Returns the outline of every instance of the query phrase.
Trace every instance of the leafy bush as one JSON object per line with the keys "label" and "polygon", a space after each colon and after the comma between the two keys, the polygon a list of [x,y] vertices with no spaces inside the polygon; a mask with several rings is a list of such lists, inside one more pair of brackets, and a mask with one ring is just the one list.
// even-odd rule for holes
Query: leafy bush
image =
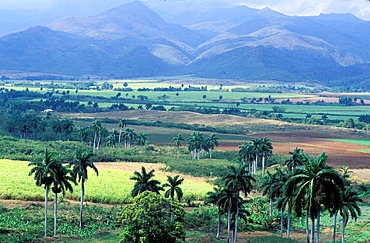
{"label": "leafy bush", "polygon": [[185,231],[183,228],[183,221],[185,212],[182,206],[175,202],[166,199],[162,196],[149,191],[145,191],[134,198],[134,204],[126,205],[121,213],[119,213],[123,231],[121,235],[121,242],[127,243],[134,242],[151,243],[176,242],[176,239],[185,239]]}

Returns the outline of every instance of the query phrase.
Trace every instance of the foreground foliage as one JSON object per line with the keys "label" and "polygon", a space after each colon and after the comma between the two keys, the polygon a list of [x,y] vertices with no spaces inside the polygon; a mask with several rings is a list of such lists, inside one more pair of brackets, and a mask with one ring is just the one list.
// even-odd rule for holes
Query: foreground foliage
{"label": "foreground foliage", "polygon": [[182,206],[175,202],[163,198],[162,196],[150,191],[145,191],[134,198],[134,204],[126,205],[121,213],[118,214],[121,216],[120,222],[122,223],[123,231],[121,235],[121,242],[124,243],[138,242],[143,243],[151,243],[176,242],[177,239],[185,239],[185,231],[183,227],[183,223],[185,212]]}

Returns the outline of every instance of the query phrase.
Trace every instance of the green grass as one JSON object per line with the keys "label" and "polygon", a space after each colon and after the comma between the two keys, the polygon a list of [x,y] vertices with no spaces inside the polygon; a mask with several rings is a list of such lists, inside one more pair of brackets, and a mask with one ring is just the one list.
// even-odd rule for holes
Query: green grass
{"label": "green grass", "polygon": [[[135,181],[128,179],[133,176],[133,172],[127,172],[112,170],[99,170],[99,176],[96,176],[92,170],[89,170],[89,178],[85,185],[86,185],[86,201],[104,203],[110,203],[114,204],[119,203],[127,203],[133,201],[130,194]],[[7,199],[34,200],[44,200],[44,188],[36,186],[33,177],[28,176],[31,167],[28,167],[28,162],[22,161],[0,160],[1,171],[0,178],[0,198]],[[185,181],[182,187],[184,194],[184,198],[189,197],[196,199],[203,199],[208,191],[212,190],[212,185],[202,182]],[[79,186],[75,186],[73,194],[67,193],[65,197],[79,200],[80,190]],[[162,183],[164,183],[168,177],[157,175],[154,177]],[[95,164],[99,169],[99,162]],[[52,198],[51,192],[49,196],[51,200]]]}
{"label": "green grass", "polygon": [[326,139],[326,140],[342,142],[346,143],[350,143],[359,145],[370,146],[370,139]]}

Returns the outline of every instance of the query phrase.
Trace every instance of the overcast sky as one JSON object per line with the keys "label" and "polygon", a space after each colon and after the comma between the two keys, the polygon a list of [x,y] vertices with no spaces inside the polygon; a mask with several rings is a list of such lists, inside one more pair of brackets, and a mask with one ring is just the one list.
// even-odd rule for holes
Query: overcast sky
{"label": "overcast sky", "polygon": [[[317,15],[321,13],[352,13],[361,18],[368,20],[370,20],[370,3],[366,0],[218,0],[220,1],[224,1],[246,5],[253,8],[259,8],[269,7],[277,11],[290,15]],[[0,0],[0,9],[45,8],[57,1],[63,1],[74,2],[69,0]],[[144,0],[143,3],[148,2],[153,3],[164,2],[164,0]],[[186,0],[184,1],[190,2],[190,1],[197,2],[205,1],[209,2],[209,0]],[[166,0],[168,2],[172,1],[172,3],[181,2],[185,0]],[[104,1],[117,2],[121,2],[118,0],[106,0]],[[87,2],[90,0],[74,0],[77,1],[82,1]],[[90,1],[94,2],[97,0],[92,0]]]}

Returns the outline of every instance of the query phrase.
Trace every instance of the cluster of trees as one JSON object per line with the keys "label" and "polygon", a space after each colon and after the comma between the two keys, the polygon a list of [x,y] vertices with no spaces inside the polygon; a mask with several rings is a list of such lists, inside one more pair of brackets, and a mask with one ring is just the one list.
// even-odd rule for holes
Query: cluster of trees
{"label": "cluster of trees", "polygon": [[[362,213],[357,203],[361,201],[356,191],[352,190],[351,182],[348,179],[345,166],[342,174],[339,173],[326,163],[328,157],[325,152],[321,154],[316,158],[304,153],[302,149],[296,148],[293,152],[289,152],[292,156],[286,160],[286,170],[279,169],[274,173],[268,172],[262,187],[264,194],[270,198],[271,214],[274,201],[277,209],[281,211],[281,235],[283,234],[284,216],[284,212],[287,211],[287,237],[290,238],[291,216],[302,217],[306,217],[306,235],[310,242],[319,242],[320,236],[320,215],[327,210],[334,219],[333,226],[333,240],[335,243],[337,220],[338,212],[342,217],[342,242],[344,242],[344,230],[350,216],[355,219]],[[311,226],[309,226],[309,218],[311,221]]]}
{"label": "cluster of trees", "polygon": [[[238,218],[240,217],[246,221],[247,216],[251,213],[243,209],[243,205],[249,201],[244,200],[240,195],[241,191],[245,197],[250,193],[253,188],[253,184],[252,184],[255,180],[248,172],[245,166],[241,163],[239,167],[229,166],[229,173],[225,175],[222,179],[223,183],[221,186],[214,188],[214,191],[208,192],[205,201],[206,204],[212,204],[217,206],[218,210],[218,222],[216,238],[220,239],[221,222],[221,218],[222,214],[227,214],[227,222],[228,242],[236,243],[237,239],[238,225]],[[231,241],[231,228],[233,228],[233,235]],[[230,225],[234,225],[233,227]]]}
{"label": "cluster of trees", "polygon": [[122,141],[124,142],[124,147],[128,149],[130,148],[132,143],[135,141],[140,145],[145,145],[148,141],[148,135],[146,132],[142,132],[138,135],[133,128],[128,128],[124,129],[127,125],[127,119],[121,119],[118,124],[119,130],[115,129],[110,132],[108,130],[102,123],[100,120],[95,120],[90,127],[82,127],[78,132],[81,141],[91,146],[96,150],[100,148],[105,140],[105,145],[113,147],[120,146]]}
{"label": "cluster of trees", "polygon": [[[76,156],[74,161],[71,161],[69,165],[65,166],[57,158],[54,152],[50,152],[46,150],[42,161],[35,161],[28,164],[34,167],[29,171],[29,176],[33,175],[37,186],[43,186],[45,189],[45,211],[44,232],[44,236],[47,237],[48,209],[48,202],[49,190],[51,189],[54,194],[54,238],[57,233],[57,220],[58,198],[59,193],[65,194],[68,191],[72,192],[73,188],[72,184],[77,184],[77,181],[81,183],[80,212],[80,230],[83,226],[83,207],[85,191],[84,186],[85,183],[88,178],[88,173],[87,168],[90,167],[98,174],[98,170],[90,159],[94,154],[88,151],[77,151]],[[71,164],[73,167],[72,171],[70,168]]]}
{"label": "cluster of trees", "polygon": [[[211,134],[207,137],[205,139],[204,134],[203,134],[199,132],[195,132],[187,139],[188,145],[188,149],[192,154],[192,158],[195,159],[199,159],[201,150],[204,150],[209,153],[209,158],[212,159],[212,152],[215,147],[218,146],[218,139],[216,135],[215,134]],[[174,142],[177,147],[177,156],[179,156],[179,151],[182,144],[181,143],[184,139],[181,133],[180,133],[173,137]]]}

